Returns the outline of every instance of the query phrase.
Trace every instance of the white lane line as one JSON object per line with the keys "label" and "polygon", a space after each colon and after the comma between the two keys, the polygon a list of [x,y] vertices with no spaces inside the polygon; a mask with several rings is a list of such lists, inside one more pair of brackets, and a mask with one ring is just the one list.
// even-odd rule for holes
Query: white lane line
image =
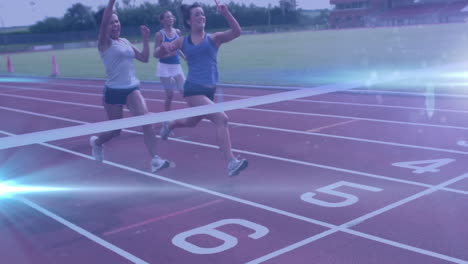
{"label": "white lane line", "polygon": [[[323,100],[301,99],[289,100],[292,102],[315,103],[321,104],[342,105],[362,107],[383,108],[390,109],[426,111],[426,107],[418,107],[402,106],[392,105],[376,104],[358,103],[354,103],[334,101]],[[58,93],[78,94],[82,95],[97,96],[101,96],[101,93],[95,93],[79,92],[46,88],[35,88],[26,86],[10,85],[0,84],[0,87],[13,87],[22,90],[26,90],[41,91],[45,92],[50,91]],[[462,110],[448,109],[436,108],[433,110],[437,112],[458,113],[468,113],[468,110]],[[256,96],[236,95],[223,93],[223,97],[244,98],[251,98]],[[159,89],[141,89],[146,92],[151,92],[164,93],[164,91]],[[148,98],[144,98],[147,100],[163,101],[163,100]],[[172,101],[178,103],[186,103],[183,101]],[[92,87],[101,88],[103,87],[98,85]],[[87,86],[85,85],[71,85],[74,86]],[[421,94],[422,97],[425,94]]]}
{"label": "white lane line", "polygon": [[248,262],[247,264],[258,264],[279,256],[323,238],[339,231],[361,237],[373,241],[382,243],[428,256],[457,263],[468,263],[468,261],[456,258],[443,254],[397,242],[350,229],[352,227],[365,221],[389,211],[398,207],[409,203],[415,200],[433,193],[442,189],[452,184],[465,179],[468,178],[468,172],[437,185],[396,202],[362,216],[336,227],[313,236],[290,245],[270,253],[254,260]]}
{"label": "white lane line", "polygon": [[[468,130],[468,127],[455,126],[445,125],[440,125],[427,123],[423,123],[400,121],[389,120],[370,118],[359,117],[339,115],[325,114],[319,114],[303,112],[280,110],[276,110],[263,108],[247,107],[249,108],[239,109],[237,110],[254,111],[272,113],[317,117],[337,118],[342,119],[350,119],[358,121],[365,121],[382,123],[397,124],[426,127],[443,128],[466,130]],[[30,88],[22,88],[25,90],[36,90],[40,91],[47,92],[47,90],[53,91],[58,93],[73,94],[98,97],[97,96],[101,97],[101,94],[80,92],[54,90],[52,89]],[[27,96],[8,94],[4,94],[1,96],[7,96],[27,99],[30,98],[33,100],[37,98]],[[440,111],[458,113],[468,113],[468,111],[449,110],[443,109],[435,109],[436,111]],[[164,102],[164,99],[159,99],[145,98],[146,101],[160,102]],[[173,100],[172,103],[182,104],[186,105],[186,101],[181,101]],[[416,110],[425,111],[427,108],[413,108]],[[348,104],[346,103],[333,103],[336,104]],[[42,99],[45,100],[51,100],[49,99]],[[253,98],[248,96],[247,98]],[[321,100],[316,102],[322,102]]]}
{"label": "white lane line", "polygon": [[[426,96],[425,92],[412,92],[398,91],[378,90],[363,90],[357,89],[353,91],[348,91],[349,93],[368,94],[385,94],[394,95],[413,96],[424,97]],[[440,97],[444,97],[460,99],[467,99],[468,95],[466,94],[456,94],[438,93],[437,96]]]}
{"label": "white lane line", "polygon": [[[428,188],[434,186],[433,185],[390,177],[374,174],[352,170],[335,167],[314,163],[290,159],[271,155],[237,149],[233,149],[233,152],[269,159],[290,163],[307,166],[315,167],[325,169],[357,175],[372,178],[418,186],[424,187]],[[85,124],[89,123],[72,119],[57,117],[51,115],[43,114],[22,110],[12,109],[14,108],[2,107],[0,105],[0,109],[15,112],[36,116],[70,122],[74,123]],[[218,146],[197,142],[181,139],[183,138],[169,138],[168,140],[177,142],[182,143],[204,147],[214,149],[218,149]],[[448,188],[444,188],[445,191],[453,192],[461,194],[468,195],[468,191],[466,191]],[[126,129],[123,130],[123,131],[134,134],[143,135],[142,132]]]}
{"label": "white lane line", "polygon": [[169,112],[155,113],[115,120],[105,121],[89,124],[57,129],[2,138],[0,138],[0,149],[4,149],[14,147],[63,139],[71,137],[81,136],[99,133],[107,131],[139,126],[148,124],[157,123],[199,115],[203,115],[220,112],[255,106],[314,95],[333,92],[355,88],[357,84],[343,84],[341,85],[334,85],[318,87],[314,89],[304,89],[251,98],[227,102],[175,110]]}
{"label": "white lane line", "polygon": [[[154,174],[149,173],[120,164],[107,161],[103,163],[135,173],[144,175],[167,182],[168,182],[195,190],[210,194],[247,205],[275,213],[281,215],[289,217],[306,222],[322,226],[332,230],[325,231],[327,235],[340,231],[346,232],[378,242],[406,249],[423,254],[430,254],[431,256],[443,259],[452,259],[459,260],[449,256],[426,250],[421,249],[400,243],[388,240],[345,228],[343,225],[338,226],[318,220],[292,213],[254,202],[221,193],[204,188]],[[92,160],[94,159],[90,156],[46,143],[41,143],[41,145]],[[314,236],[315,240],[325,237],[325,235],[319,235]],[[12,134],[1,130],[0,132],[11,136]],[[431,186],[434,188],[440,188],[441,184],[437,187]],[[468,175],[464,174],[465,179]]]}
{"label": "white lane line", "polygon": [[[335,135],[322,133],[310,132],[279,128],[239,123],[234,122],[230,122],[231,125],[254,128],[283,132],[298,134],[308,135],[338,139],[361,142],[372,143],[386,145],[409,148],[442,152],[454,154],[459,154],[464,155],[468,154],[468,151],[462,151],[449,149],[430,147],[415,145],[405,144],[393,142],[374,140]],[[104,108],[101,106],[91,105],[87,104],[77,103],[47,99],[41,99],[32,97],[15,95],[0,95],[0,96],[4,96],[24,99],[37,101],[71,105],[84,107],[99,108]],[[205,122],[211,122],[206,120],[205,120]],[[126,108],[125,111],[129,111]]]}
{"label": "white lane line", "polygon": [[109,250],[132,262],[138,264],[149,264],[149,263],[137,257],[122,249],[99,237],[86,230],[67,220],[38,205],[24,198],[18,197],[13,198],[19,201],[32,208],[42,214],[58,222],[79,234],[83,236]]}

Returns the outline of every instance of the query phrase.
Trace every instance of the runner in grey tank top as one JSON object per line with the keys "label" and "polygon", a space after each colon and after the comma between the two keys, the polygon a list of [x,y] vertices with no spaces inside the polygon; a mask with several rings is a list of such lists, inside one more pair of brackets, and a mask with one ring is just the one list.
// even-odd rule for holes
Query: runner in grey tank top
{"label": "runner in grey tank top", "polygon": [[[155,52],[156,57],[161,58],[174,51],[181,49],[185,54],[189,70],[187,80],[184,86],[184,96],[189,106],[192,107],[215,104],[213,101],[218,80],[217,57],[218,50],[221,45],[234,39],[241,35],[241,28],[239,24],[229,11],[226,5],[216,3],[217,10],[227,21],[230,27],[227,31],[208,34],[205,31],[205,27],[206,19],[202,7],[197,3],[190,5],[182,5],[181,10],[183,17],[185,26],[190,30],[190,35],[179,38],[173,42],[167,43],[162,43]],[[165,124],[161,130],[160,134],[162,139],[167,139],[172,130],[179,127],[194,127],[204,118],[208,119],[216,125],[217,135],[217,141],[227,163],[227,171],[229,176],[233,176],[237,175],[249,165],[246,159],[237,159],[232,153],[230,136],[228,126],[228,118],[224,111],[203,116],[199,116],[177,120]]]}
{"label": "runner in grey tank top", "polygon": [[[104,11],[100,27],[98,45],[98,49],[102,60],[106,69],[107,77],[106,86],[104,92],[104,106],[109,120],[119,119],[123,117],[123,105],[127,106],[133,115],[143,115],[148,113],[147,107],[139,89],[140,82],[135,75],[133,63],[133,58],[143,62],[148,62],[149,58],[149,40],[150,30],[145,26],[141,26],[140,28],[143,39],[143,51],[139,51],[127,40],[120,37],[120,32],[121,26],[117,14],[113,13],[113,7],[116,0],[109,0],[108,4]],[[154,130],[152,124],[143,126],[144,139],[147,149],[152,159],[150,165],[153,173],[169,166],[169,162],[156,155],[156,139]],[[103,133],[98,136],[92,136],[90,139],[90,144],[92,148],[92,154],[96,160],[102,162],[104,158],[104,148],[103,144],[120,135],[121,130],[116,130]]]}

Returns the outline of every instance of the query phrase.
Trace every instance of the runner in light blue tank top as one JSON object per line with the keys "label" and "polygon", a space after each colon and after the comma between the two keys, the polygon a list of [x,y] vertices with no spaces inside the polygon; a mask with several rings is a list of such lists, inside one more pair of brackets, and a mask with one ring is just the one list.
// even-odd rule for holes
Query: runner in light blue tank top
{"label": "runner in light blue tank top", "polygon": [[198,45],[194,45],[193,43],[191,35],[185,37],[182,46],[182,50],[185,54],[189,70],[187,78],[187,81],[196,84],[207,86],[216,86],[218,82],[219,76],[217,66],[217,60],[218,48],[214,42],[211,35],[207,33]]}
{"label": "runner in light blue tank top", "polygon": [[[187,80],[184,85],[184,96],[189,106],[192,107],[214,104],[214,97],[218,81],[217,56],[218,50],[221,45],[234,39],[241,35],[241,28],[239,24],[229,11],[226,5],[216,3],[217,12],[224,16],[230,27],[230,30],[211,34],[207,34],[205,31],[206,18],[202,7],[197,3],[190,5],[182,5],[181,10],[184,20],[184,24],[190,31],[190,35],[178,39],[172,42],[162,43],[159,48],[155,51],[155,56],[159,58],[165,57],[172,52],[181,49],[186,57],[188,68],[188,75]],[[207,115],[192,117],[184,119],[176,120],[164,125],[160,133],[162,139],[167,139],[172,130],[179,127],[194,127],[204,118],[208,119],[216,125],[217,135],[217,141],[227,163],[227,172],[229,176],[233,176],[237,175],[248,166],[247,160],[235,158],[232,152],[230,136],[228,126],[228,116],[223,112],[219,112]]]}
{"label": "runner in light blue tank top", "polygon": [[[168,31],[165,27],[158,32],[162,34],[163,38],[162,42],[171,42],[177,39],[179,36],[178,32],[181,32],[177,29],[171,28]],[[176,52],[176,54],[172,56],[164,58],[159,59],[160,62],[167,64],[180,64],[180,59],[179,52]],[[167,12],[165,13],[172,16],[171,12]],[[171,38],[166,31],[171,33],[168,33],[173,36]]]}
{"label": "runner in light blue tank top", "polygon": [[[175,88],[182,93],[185,77],[180,62],[180,57],[185,55],[179,51],[175,51],[162,58],[160,57],[157,65],[156,76],[160,78],[162,84],[165,91],[166,96],[164,104],[164,110],[168,112],[171,108],[171,103],[173,99],[173,92]],[[159,15],[160,24],[164,27],[156,33],[155,40],[155,52],[162,43],[169,43],[174,41],[180,37],[180,30],[172,27],[176,19],[170,11],[165,11]]]}

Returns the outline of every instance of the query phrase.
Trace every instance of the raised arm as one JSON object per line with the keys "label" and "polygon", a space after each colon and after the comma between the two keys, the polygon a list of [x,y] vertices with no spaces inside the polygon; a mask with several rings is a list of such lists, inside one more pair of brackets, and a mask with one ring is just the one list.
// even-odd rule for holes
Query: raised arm
{"label": "raised arm", "polygon": [[110,22],[112,17],[113,11],[113,7],[115,3],[116,0],[109,0],[108,4],[103,13],[103,14],[99,31],[98,42],[98,47],[99,51],[103,52],[104,51],[108,48],[110,47],[110,38],[108,28]]}
{"label": "raised arm", "polygon": [[150,32],[149,28],[141,24],[140,29],[142,35],[143,43],[143,50],[140,52],[137,48],[132,45],[133,49],[135,53],[135,59],[136,59],[142,62],[148,62],[149,60],[149,42]]}
{"label": "raised arm", "polygon": [[233,16],[228,9],[226,5],[222,4],[220,5],[216,2],[217,7],[217,11],[223,16],[224,16],[228,23],[230,28],[229,30],[222,32],[218,32],[213,34],[212,37],[213,40],[217,46],[217,47],[221,46],[221,44],[228,42],[240,36],[241,34],[241,27],[238,22]]}

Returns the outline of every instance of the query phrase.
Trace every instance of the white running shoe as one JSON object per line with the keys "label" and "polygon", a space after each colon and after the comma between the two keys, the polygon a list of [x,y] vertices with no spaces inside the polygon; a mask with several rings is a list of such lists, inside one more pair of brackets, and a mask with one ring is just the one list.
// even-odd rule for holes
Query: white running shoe
{"label": "white running shoe", "polygon": [[97,145],[95,141],[99,138],[96,136],[91,136],[89,141],[92,148],[92,155],[96,161],[101,162],[103,161],[104,157],[104,150],[102,144],[101,146]]}
{"label": "white running shoe", "polygon": [[166,160],[159,157],[160,156],[155,155],[151,161],[151,171],[154,173],[159,171],[170,166],[170,162]]}
{"label": "white running shoe", "polygon": [[160,136],[162,140],[167,140],[170,134],[171,134],[171,130],[169,128],[169,122],[163,122],[160,132]]}
{"label": "white running shoe", "polygon": [[245,159],[237,159],[233,158],[228,164],[228,168],[227,166],[229,176],[237,176],[240,172],[248,167],[248,161]]}

